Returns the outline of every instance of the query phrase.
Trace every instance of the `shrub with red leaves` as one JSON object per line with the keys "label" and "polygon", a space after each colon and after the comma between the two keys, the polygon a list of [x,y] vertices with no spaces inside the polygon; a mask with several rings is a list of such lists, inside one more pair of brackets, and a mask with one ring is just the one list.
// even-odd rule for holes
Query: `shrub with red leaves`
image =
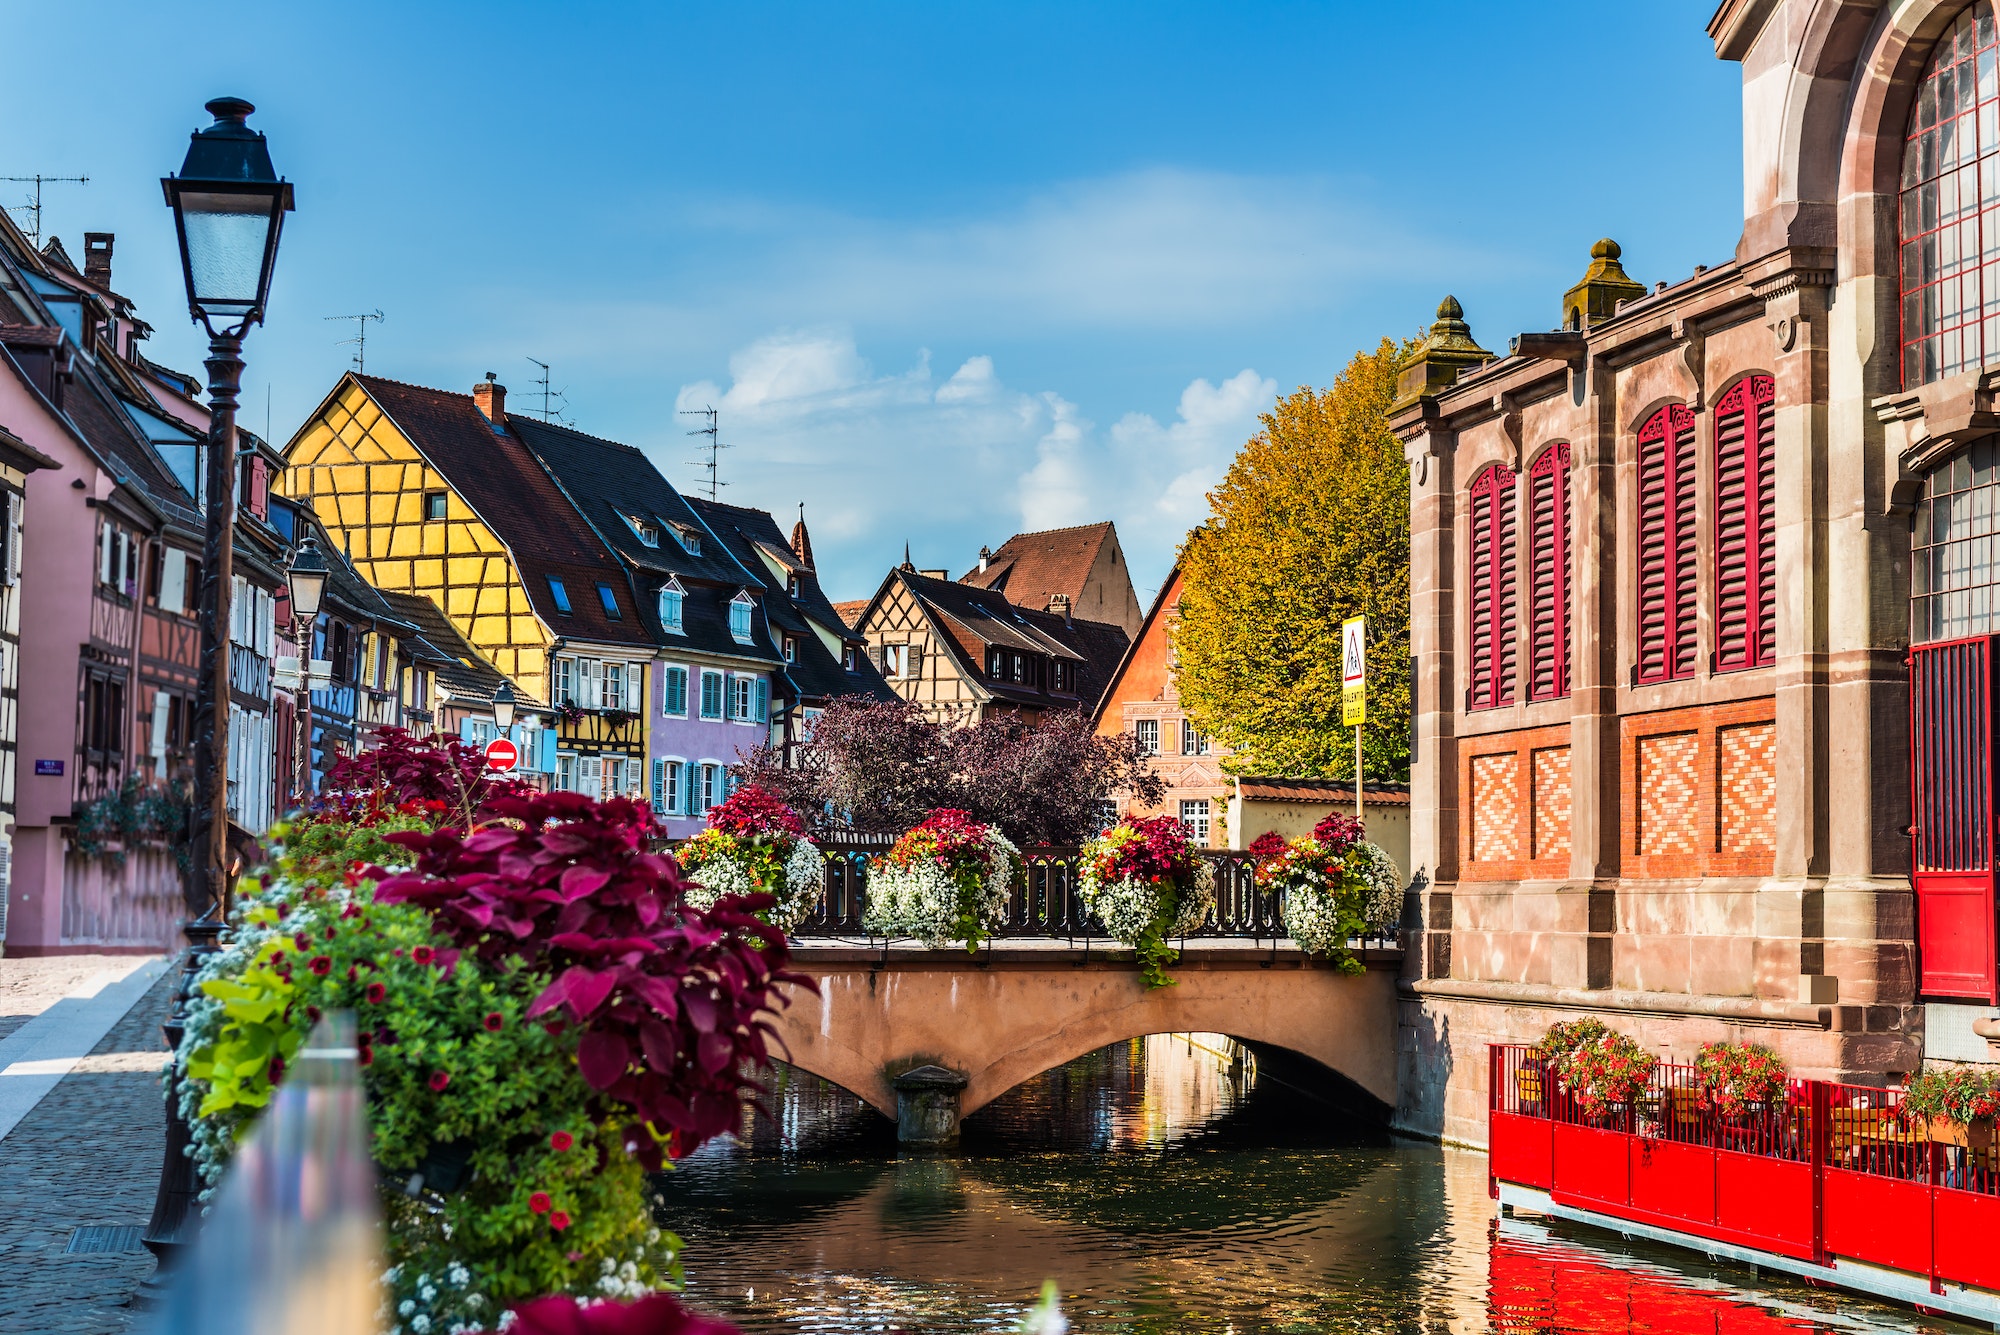
{"label": "shrub with red leaves", "polygon": [[1337,856],[1341,856],[1364,839],[1364,829],[1361,821],[1338,811],[1331,811],[1313,827],[1312,838]]}
{"label": "shrub with red leaves", "polygon": [[463,828],[468,828],[483,805],[491,798],[523,789],[517,782],[489,777],[483,754],[455,738],[418,739],[403,728],[383,727],[371,734],[377,745],[337,761],[324,780],[325,801],[348,802],[358,800],[383,808],[434,804]]}
{"label": "shrub with red leaves", "polygon": [[739,788],[722,803],[710,810],[707,817],[709,827],[743,838],[776,835],[800,838],[806,835],[805,826],[796,812],[774,793],[760,785],[753,783]]}
{"label": "shrub with red leaves", "polygon": [[726,1322],[688,1311],[672,1296],[658,1292],[630,1304],[607,1302],[580,1307],[572,1297],[556,1296],[542,1298],[514,1309],[513,1335],[740,1335],[738,1328]]}
{"label": "shrub with red leaves", "polygon": [[497,819],[466,836],[455,830],[389,836],[416,857],[413,870],[381,881],[377,901],[417,903],[459,948],[490,964],[516,960],[555,979],[528,1011],[580,1025],[578,1068],[589,1086],[637,1114],[627,1139],[650,1168],[660,1164],[658,1145],[639,1123],[672,1133],[677,1155],[736,1125],[747,1069],[768,1065],[773,1027],[767,1017],[786,1004],[785,985],[814,986],[807,976],[792,971],[784,935],[754,915],[775,901],[761,893],[728,899],[704,911],[685,904],[685,882],[673,859],[646,851],[659,829],[646,805],[621,798],[598,802],[577,793],[497,796],[483,810]]}

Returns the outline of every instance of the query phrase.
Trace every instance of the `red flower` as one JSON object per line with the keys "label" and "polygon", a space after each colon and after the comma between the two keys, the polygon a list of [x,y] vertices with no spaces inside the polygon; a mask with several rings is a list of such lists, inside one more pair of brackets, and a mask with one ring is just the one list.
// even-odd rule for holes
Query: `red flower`
{"label": "red flower", "polygon": [[429,946],[418,946],[411,951],[411,957],[418,965],[428,965],[435,957],[435,951]]}
{"label": "red flower", "polygon": [[299,951],[303,952],[311,948],[312,944],[311,936],[302,932],[293,936],[293,942]]}
{"label": "red flower", "polygon": [[328,956],[320,955],[313,958],[309,963],[309,968],[315,975],[324,976],[328,974],[332,966],[332,962]]}
{"label": "red flower", "polygon": [[365,1040],[360,1043],[358,1050],[358,1060],[360,1065],[364,1067],[371,1065],[374,1059],[373,1047]]}
{"label": "red flower", "polygon": [[447,1071],[439,1070],[432,1073],[429,1079],[429,1088],[435,1092],[442,1092],[448,1085],[451,1077]]}
{"label": "red flower", "polygon": [[484,1018],[483,1023],[486,1030],[496,1032],[503,1028],[504,1018],[500,1012],[494,1011],[487,1014]]}
{"label": "red flower", "polygon": [[386,997],[386,986],[380,982],[373,982],[367,988],[365,994],[367,1001],[373,1004],[381,1004]]}
{"label": "red flower", "polygon": [[272,1084],[277,1084],[281,1079],[285,1069],[285,1063],[283,1058],[279,1056],[272,1056],[267,1068],[267,1080]]}
{"label": "red flower", "polygon": [[308,1018],[310,1022],[316,1024],[322,1018],[322,1013],[317,1006],[309,1004],[306,1009]]}
{"label": "red flower", "polygon": [[547,1193],[538,1191],[532,1194],[529,1203],[529,1207],[532,1213],[539,1214],[548,1212],[551,1208],[551,1199]]}
{"label": "red flower", "polygon": [[335,940],[338,934],[337,930],[334,926],[330,925],[324,930],[324,936],[326,940],[331,941]]}
{"label": "red flower", "polygon": [[551,1134],[550,1143],[552,1149],[558,1152],[566,1152],[571,1148],[574,1142],[571,1134],[565,1131],[558,1131]]}
{"label": "red flower", "polygon": [[552,1213],[550,1220],[551,1226],[554,1230],[559,1231],[565,1230],[570,1224],[570,1217],[566,1212],[558,1210]]}

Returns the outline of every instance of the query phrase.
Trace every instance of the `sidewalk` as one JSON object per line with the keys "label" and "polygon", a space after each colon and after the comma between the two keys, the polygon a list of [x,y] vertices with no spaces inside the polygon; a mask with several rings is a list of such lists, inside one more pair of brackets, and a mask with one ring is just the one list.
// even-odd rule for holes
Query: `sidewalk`
{"label": "sidewalk", "polygon": [[[52,1335],[117,1335],[140,1326],[141,1315],[122,1305],[153,1268],[153,1258],[135,1241],[151,1214],[163,1152],[164,1110],[157,1076],[167,1056],[159,1030],[177,973],[165,961],[99,956],[0,961],[0,1331],[48,1332]],[[89,1226],[125,1227],[131,1250],[69,1253],[73,1233]],[[108,1022],[110,1029],[92,1044],[88,1038]]]}

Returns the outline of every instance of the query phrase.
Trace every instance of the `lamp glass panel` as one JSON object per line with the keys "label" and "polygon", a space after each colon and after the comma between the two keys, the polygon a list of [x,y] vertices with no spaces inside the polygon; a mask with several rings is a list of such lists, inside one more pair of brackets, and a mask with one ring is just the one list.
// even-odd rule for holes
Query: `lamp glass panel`
{"label": "lamp glass panel", "polygon": [[270,227],[272,202],[270,196],[185,191],[179,196],[185,232],[190,278],[197,304],[214,310],[245,311],[256,305],[264,264],[264,251]]}

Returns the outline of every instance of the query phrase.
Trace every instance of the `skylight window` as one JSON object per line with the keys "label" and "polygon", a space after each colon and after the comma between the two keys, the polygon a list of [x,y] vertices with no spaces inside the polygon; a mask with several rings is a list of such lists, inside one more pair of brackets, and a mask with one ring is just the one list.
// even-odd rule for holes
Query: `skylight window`
{"label": "skylight window", "polygon": [[572,607],[563,581],[555,577],[549,577],[548,582],[558,613],[565,616],[571,615]]}
{"label": "skylight window", "polygon": [[598,582],[595,586],[606,617],[611,620],[622,620],[622,615],[613,588],[609,583]]}

